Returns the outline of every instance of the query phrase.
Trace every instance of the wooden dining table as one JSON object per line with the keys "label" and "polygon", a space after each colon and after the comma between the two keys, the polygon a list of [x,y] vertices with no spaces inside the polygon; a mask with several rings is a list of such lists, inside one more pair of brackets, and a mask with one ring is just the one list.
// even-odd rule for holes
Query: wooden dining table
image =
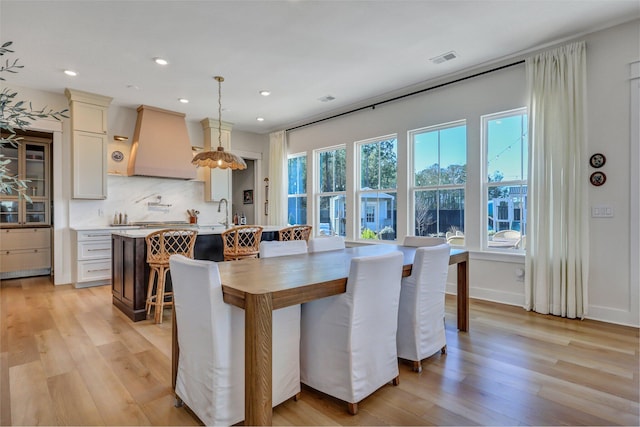
{"label": "wooden dining table", "polygon": [[[218,263],[224,301],[245,310],[245,425],[272,425],[272,311],[285,307],[300,304],[345,292],[351,258],[378,255],[396,251],[402,252],[404,257],[402,277],[410,276],[416,248],[396,245],[379,244],[359,246],[338,250],[280,257],[223,262]],[[457,324],[459,331],[467,331],[469,320],[468,252],[461,249],[451,249],[449,265],[457,265]],[[174,312],[172,340],[172,386],[175,391],[179,355],[178,336],[179,330]]]}

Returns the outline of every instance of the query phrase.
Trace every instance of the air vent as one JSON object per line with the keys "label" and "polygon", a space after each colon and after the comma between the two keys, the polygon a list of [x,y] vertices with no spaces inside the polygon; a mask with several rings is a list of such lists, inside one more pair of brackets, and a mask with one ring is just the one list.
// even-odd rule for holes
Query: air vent
{"label": "air vent", "polygon": [[438,64],[455,59],[456,57],[457,59],[457,54],[453,51],[451,51],[429,59],[435,64]]}
{"label": "air vent", "polygon": [[321,102],[329,102],[335,100],[335,97],[330,95],[329,95],[322,97],[318,99]]}

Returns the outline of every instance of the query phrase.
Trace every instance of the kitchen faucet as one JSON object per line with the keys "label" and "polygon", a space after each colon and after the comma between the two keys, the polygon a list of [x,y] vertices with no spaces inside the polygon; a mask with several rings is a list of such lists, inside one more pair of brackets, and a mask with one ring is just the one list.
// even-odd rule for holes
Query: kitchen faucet
{"label": "kitchen faucet", "polygon": [[225,229],[229,229],[228,210],[228,202],[226,198],[221,198],[219,202],[218,208],[218,212],[221,212],[221,206],[223,201],[225,204],[225,217],[224,222],[220,222],[221,225],[222,223],[225,227]]}

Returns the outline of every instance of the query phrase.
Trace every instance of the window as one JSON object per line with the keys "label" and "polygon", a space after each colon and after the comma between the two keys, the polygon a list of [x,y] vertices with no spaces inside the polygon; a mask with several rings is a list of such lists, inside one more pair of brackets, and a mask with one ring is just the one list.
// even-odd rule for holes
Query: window
{"label": "window", "polygon": [[367,223],[371,223],[375,222],[375,206],[373,205],[366,205],[366,221]]}
{"label": "window", "polygon": [[[411,189],[413,204],[413,218],[416,236],[464,237],[465,188],[467,172],[466,139],[466,123],[462,121],[443,125],[420,129],[409,132],[409,140],[411,145],[413,162]],[[463,244],[461,239],[456,239],[454,244]]]}
{"label": "window", "polygon": [[294,155],[288,157],[288,222],[290,225],[299,224],[307,224],[307,215],[306,178],[307,174],[306,159],[306,155]]}
{"label": "window", "polygon": [[527,184],[528,161],[527,126],[527,113],[525,108],[506,112],[483,116],[482,121],[484,133],[483,138],[486,159],[484,179],[487,217],[486,246],[491,249],[503,249],[520,250],[524,249],[523,238],[526,234]]}
{"label": "window", "polygon": [[360,227],[359,238],[364,239],[395,240],[397,232],[397,140],[394,136],[389,138],[365,141],[357,143],[359,168],[358,172],[359,182],[357,194],[360,205]]}
{"label": "window", "polygon": [[316,204],[318,223],[316,228],[319,234],[334,234],[346,236],[346,147],[342,147],[316,151],[318,184],[316,198]]}

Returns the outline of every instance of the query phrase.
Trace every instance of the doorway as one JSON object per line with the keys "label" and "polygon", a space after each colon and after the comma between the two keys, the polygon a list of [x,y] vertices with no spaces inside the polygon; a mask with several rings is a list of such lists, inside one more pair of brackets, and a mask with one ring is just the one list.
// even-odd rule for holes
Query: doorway
{"label": "doorway", "polygon": [[244,212],[247,224],[263,225],[266,224],[266,217],[263,208],[265,200],[264,190],[262,176],[262,153],[245,151],[234,150],[234,152],[245,160],[247,167],[245,170],[233,170],[231,176],[232,192],[230,201],[232,210],[231,217],[236,213],[240,215]]}
{"label": "doorway", "polygon": [[255,181],[255,160],[244,158],[248,168],[241,170],[236,170],[232,171],[232,198],[231,202],[233,219],[236,215],[240,218],[243,214],[246,218],[246,224],[256,224],[255,203],[256,190]]}

